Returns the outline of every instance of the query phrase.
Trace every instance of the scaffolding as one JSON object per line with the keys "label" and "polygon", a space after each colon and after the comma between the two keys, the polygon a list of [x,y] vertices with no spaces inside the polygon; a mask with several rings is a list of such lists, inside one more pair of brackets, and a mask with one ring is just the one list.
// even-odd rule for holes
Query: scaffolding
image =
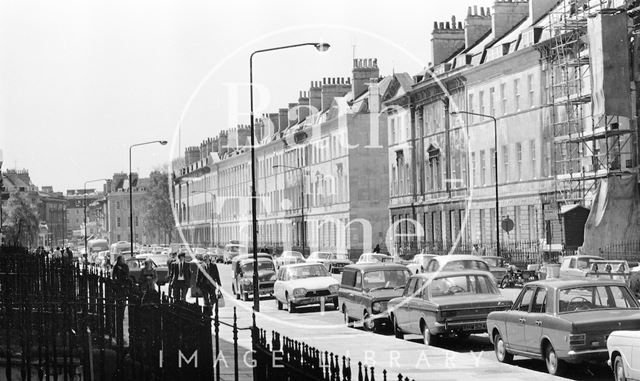
{"label": "scaffolding", "polygon": [[548,38],[543,54],[547,67],[548,99],[551,106],[551,133],[553,138],[548,149],[553,168],[552,173],[555,177],[555,198],[558,205],[578,203],[589,206],[598,181],[609,176],[629,172],[635,164],[632,155],[632,138],[634,130],[629,119],[624,117],[608,115],[594,115],[593,111],[592,66],[587,29],[588,18],[600,14],[612,14],[624,11],[620,8],[610,8],[611,0],[563,0],[549,13],[546,33]]}

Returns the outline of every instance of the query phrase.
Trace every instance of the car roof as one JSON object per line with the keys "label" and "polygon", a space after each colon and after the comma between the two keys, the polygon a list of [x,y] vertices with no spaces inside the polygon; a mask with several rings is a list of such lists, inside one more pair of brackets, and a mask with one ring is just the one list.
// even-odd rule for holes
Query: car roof
{"label": "car roof", "polygon": [[572,255],[568,256],[564,256],[563,259],[566,258],[572,258],[585,259],[602,260],[606,260],[602,257],[593,255]]}
{"label": "car roof", "polygon": [[476,260],[480,261],[485,262],[483,258],[483,257],[475,255],[457,254],[454,254],[450,255],[440,255],[433,258],[433,260],[436,260],[442,263],[446,263],[454,261],[465,260]]}
{"label": "car roof", "polygon": [[348,269],[351,268],[357,270],[394,270],[401,269],[405,270],[408,268],[404,265],[393,263],[361,263],[359,264],[353,264],[345,266],[344,269]]}
{"label": "car roof", "polygon": [[464,270],[462,271],[444,271],[429,273],[424,273],[414,274],[412,277],[428,279],[442,278],[452,276],[478,275],[488,276],[494,276],[490,272],[486,271],[478,270]]}
{"label": "car roof", "polygon": [[295,268],[309,266],[323,266],[324,268],[324,265],[320,263],[310,263],[304,262],[306,263],[302,263],[290,264],[282,266],[281,268]]}
{"label": "car roof", "polygon": [[528,283],[526,285],[544,286],[556,289],[579,286],[600,286],[608,284],[613,285],[618,285],[625,284],[623,280],[604,279],[600,278],[596,279],[591,278],[579,279],[569,279],[556,278],[550,279],[540,280]]}

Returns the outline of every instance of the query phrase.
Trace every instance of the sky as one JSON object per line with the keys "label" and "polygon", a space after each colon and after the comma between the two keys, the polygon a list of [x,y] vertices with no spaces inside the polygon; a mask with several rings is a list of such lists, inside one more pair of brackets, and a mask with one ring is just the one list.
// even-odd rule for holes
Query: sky
{"label": "sky", "polygon": [[417,73],[431,62],[429,44],[434,21],[464,20],[468,6],[492,6],[493,0],[340,1],[328,0],[320,2],[278,0],[192,1],[149,0],[69,1],[0,0],[0,147],[3,159],[2,169],[28,169],[33,182],[40,187],[51,184],[56,192],[82,188],[85,181],[110,177],[117,172],[128,172],[130,145],[157,140],[169,140],[169,145],[152,144],[133,148],[132,170],[146,176],[151,170],[161,169],[188,147],[237,125],[249,123],[248,58],[253,50],[304,42],[326,42],[332,45],[328,52],[320,53],[310,46],[256,55],[254,60],[255,106],[257,114],[271,112],[297,101],[300,91],[307,91],[311,82],[327,77],[351,77],[352,58],[377,58],[381,76],[397,72]]}

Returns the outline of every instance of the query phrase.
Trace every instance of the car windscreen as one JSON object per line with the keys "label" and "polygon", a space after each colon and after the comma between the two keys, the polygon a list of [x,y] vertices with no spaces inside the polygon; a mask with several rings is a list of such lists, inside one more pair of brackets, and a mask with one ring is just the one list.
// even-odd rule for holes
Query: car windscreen
{"label": "car windscreen", "polygon": [[472,270],[476,270],[489,271],[489,267],[485,262],[477,260],[455,260],[457,261],[452,261],[444,265],[442,271],[451,271]]}
{"label": "car windscreen", "polygon": [[403,287],[405,285],[410,274],[407,270],[397,269],[377,270],[369,271],[364,273],[363,284],[363,289],[375,289]]}
{"label": "car windscreen", "polygon": [[[270,270],[274,271],[274,267],[272,262],[270,261],[259,261],[258,264],[258,271],[265,270]],[[252,261],[241,264],[240,268],[243,273],[252,272],[253,272],[254,268],[254,262]]]}
{"label": "car windscreen", "polygon": [[455,275],[457,276],[452,276],[433,279],[430,284],[431,296],[435,298],[438,297],[456,295],[483,294],[499,294],[499,291],[492,281],[487,276],[481,275]]}
{"label": "car windscreen", "polygon": [[483,258],[488,265],[492,267],[502,267],[502,260],[498,258]]}
{"label": "car windscreen", "polygon": [[289,280],[308,278],[317,277],[321,277],[330,276],[326,269],[323,265],[311,265],[307,266],[303,266],[290,268],[288,270]]}
{"label": "car windscreen", "polygon": [[562,289],[558,292],[558,312],[563,313],[578,312],[583,311],[603,309],[639,309],[638,304],[629,292],[627,288],[623,286],[613,285],[602,285],[600,286],[585,286]]}
{"label": "car windscreen", "polygon": [[335,259],[344,260],[349,260],[349,258],[347,254],[335,254]]}
{"label": "car windscreen", "polygon": [[333,259],[336,257],[329,253],[316,253],[317,258],[320,259]]}

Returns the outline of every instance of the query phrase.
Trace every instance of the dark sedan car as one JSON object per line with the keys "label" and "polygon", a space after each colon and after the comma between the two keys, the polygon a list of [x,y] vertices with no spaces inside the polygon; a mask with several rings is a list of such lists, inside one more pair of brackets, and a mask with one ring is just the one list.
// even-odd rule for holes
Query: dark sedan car
{"label": "dark sedan car", "polygon": [[[143,267],[147,258],[130,258],[126,260],[126,263],[129,268],[129,276],[134,283],[140,283],[140,274]],[[168,268],[166,267],[166,263],[161,263],[160,266],[152,259],[153,267],[156,271],[157,277],[157,284],[162,285],[168,282]]]}
{"label": "dark sedan car", "polygon": [[640,305],[624,282],[612,280],[595,280],[591,279],[573,280],[553,279],[527,283],[509,311],[490,313],[487,319],[487,330],[494,346],[497,359],[501,362],[511,362],[514,355],[544,360],[549,374],[562,375],[566,369],[566,363],[600,362],[604,363],[608,359],[607,338],[615,330],[640,330]]}
{"label": "dark sedan car", "polygon": [[354,320],[362,321],[365,330],[376,331],[389,324],[389,316],[387,312],[387,304],[390,299],[401,295],[404,287],[411,274],[406,266],[392,263],[379,263],[377,264],[361,264],[349,265],[344,268],[338,296],[339,307],[344,316],[345,322],[349,323]]}
{"label": "dark sedan car", "polygon": [[492,278],[491,274],[485,271],[467,270],[468,271],[445,272],[426,274],[419,274],[412,276],[405,288],[402,296],[391,300],[388,305],[390,315],[396,337],[402,338],[405,333],[422,335],[426,345],[433,345],[439,337],[448,336],[454,334],[461,338],[465,338],[474,333],[486,333],[486,319],[489,313],[495,311],[509,309],[512,302],[501,295]]}

